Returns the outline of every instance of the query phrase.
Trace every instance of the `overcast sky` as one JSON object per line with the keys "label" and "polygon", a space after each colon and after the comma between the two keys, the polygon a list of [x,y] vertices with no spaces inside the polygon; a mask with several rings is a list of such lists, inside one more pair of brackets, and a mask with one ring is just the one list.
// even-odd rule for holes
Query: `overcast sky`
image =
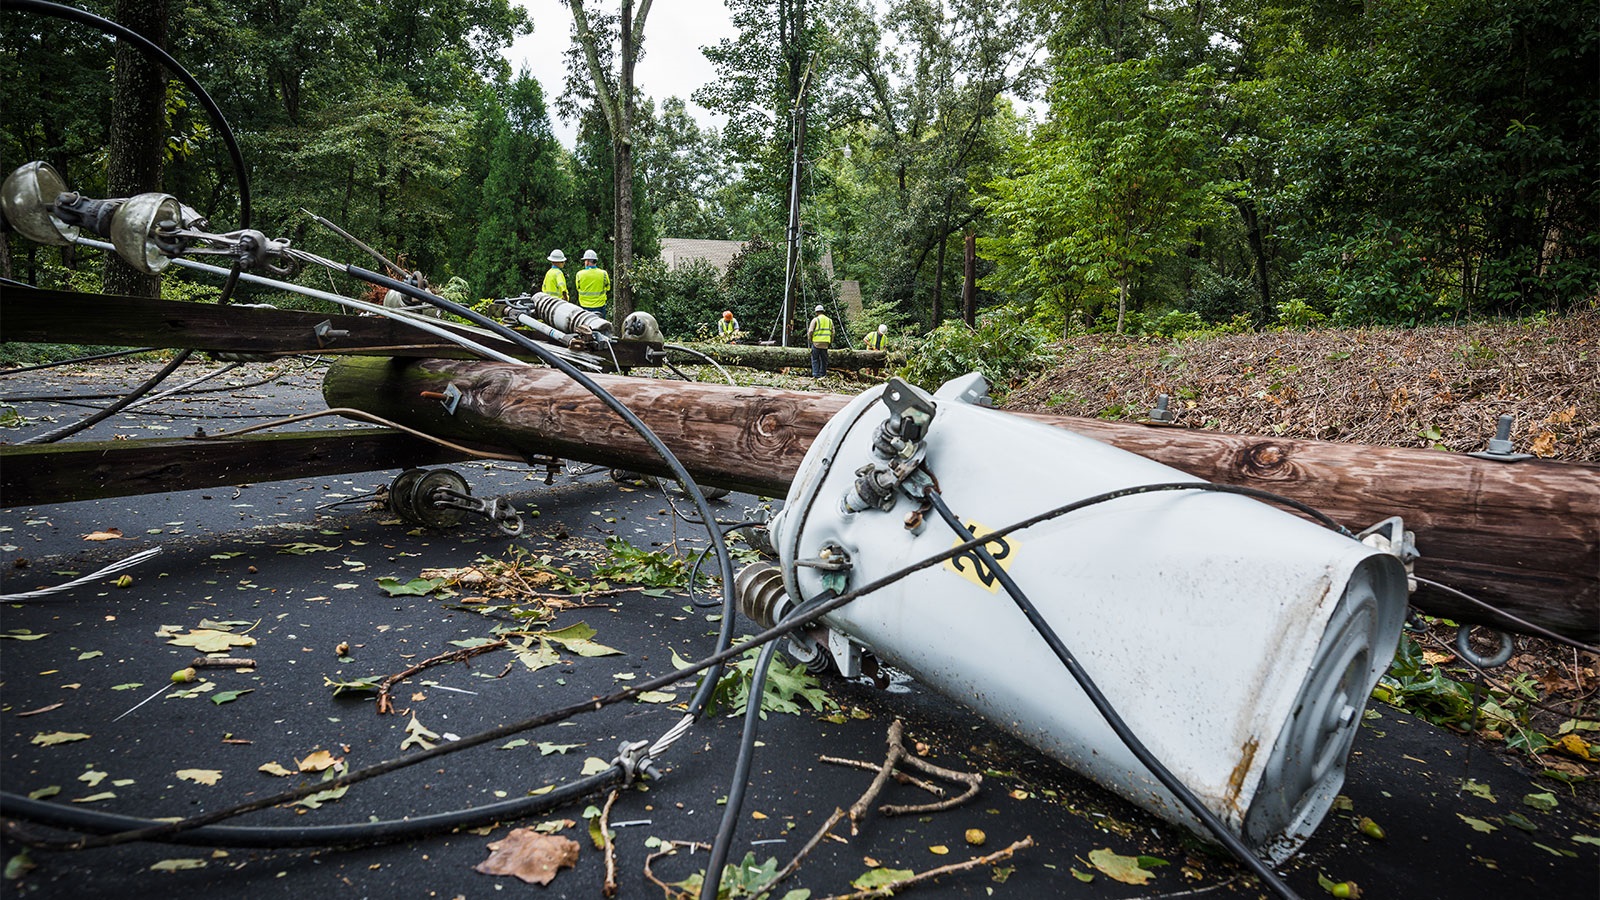
{"label": "overcast sky", "polygon": [[[645,55],[636,68],[635,81],[640,90],[659,104],[669,96],[678,96],[688,101],[694,90],[713,79],[715,72],[699,49],[735,33],[722,0],[654,0],[646,21],[644,45]],[[554,108],[554,99],[562,93],[565,77],[564,53],[571,42],[571,13],[557,0],[519,0],[534,23],[534,32],[517,40],[504,54],[516,71],[526,67],[544,88],[556,136],[566,147],[574,146],[575,124],[562,121]],[[618,9],[614,0],[589,0],[591,15]],[[688,108],[702,124],[722,125],[692,101]]]}

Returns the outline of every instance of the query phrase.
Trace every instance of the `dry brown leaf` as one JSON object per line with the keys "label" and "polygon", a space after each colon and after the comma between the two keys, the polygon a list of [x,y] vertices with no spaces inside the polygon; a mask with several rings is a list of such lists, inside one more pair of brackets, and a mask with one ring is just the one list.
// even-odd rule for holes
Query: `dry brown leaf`
{"label": "dry brown leaf", "polygon": [[1547,458],[1555,455],[1556,436],[1552,431],[1542,430],[1535,438],[1530,446],[1530,452],[1541,458]]}
{"label": "dry brown leaf", "polygon": [[296,760],[299,771],[304,772],[321,772],[338,764],[340,760],[336,758],[327,750],[316,750],[303,759]]}
{"label": "dry brown leaf", "polygon": [[1566,424],[1572,422],[1576,416],[1578,407],[1574,405],[1564,410],[1555,413],[1550,416],[1547,421],[1552,424]]}
{"label": "dry brown leaf", "polygon": [[84,541],[104,541],[124,538],[123,532],[117,528],[102,529],[83,536]]}
{"label": "dry brown leaf", "polygon": [[489,843],[490,857],[473,868],[477,872],[493,875],[512,875],[528,883],[548,885],[560,869],[575,866],[581,848],[577,842],[559,835],[541,834],[529,828],[518,828],[513,830],[502,840]]}

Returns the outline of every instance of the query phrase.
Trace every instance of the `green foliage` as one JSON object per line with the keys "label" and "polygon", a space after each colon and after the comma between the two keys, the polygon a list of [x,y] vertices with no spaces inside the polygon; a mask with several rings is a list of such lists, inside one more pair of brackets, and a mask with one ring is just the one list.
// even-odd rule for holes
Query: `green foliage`
{"label": "green foliage", "polygon": [[[761,703],[761,718],[765,719],[767,712],[798,715],[802,710],[801,702],[818,712],[840,708],[802,664],[788,665],[776,654],[769,665]],[[762,648],[752,648],[739,659],[728,665],[712,696],[708,714],[716,714],[717,710],[728,709],[730,715],[741,715],[748,702],[755,667]],[[689,665],[674,652],[673,664],[680,669]]]}
{"label": "green foliage", "polygon": [[[722,280],[723,305],[713,313],[712,319],[724,309],[733,310],[746,331],[762,336],[775,331],[775,324],[781,316],[786,264],[786,247],[755,237],[735,256]],[[814,259],[806,259],[803,264],[798,307],[791,322],[792,335],[803,335],[813,307],[819,303],[833,310],[837,301],[836,289]]]}
{"label": "green foliage", "polygon": [[685,586],[688,580],[687,567],[683,558],[664,551],[650,551],[639,548],[622,539],[613,537],[606,540],[606,547],[609,558],[595,567],[593,574],[594,578],[629,584],[640,584],[652,587]]}
{"label": "green foliage", "polygon": [[463,211],[463,221],[478,223],[466,264],[467,277],[478,297],[505,297],[536,291],[549,265],[546,258],[552,249],[563,246],[570,258],[577,258],[577,230],[570,214],[573,186],[561,162],[561,149],[553,136],[541,87],[525,70],[504,90],[486,93],[473,131],[483,143],[485,169],[477,194]]}
{"label": "green foliage", "polygon": [[1444,668],[1428,663],[1418,644],[1403,634],[1394,661],[1374,692],[1374,697],[1414,713],[1435,724],[1463,730],[1486,729],[1504,735],[1509,749],[1534,753],[1549,747],[1553,741],[1530,726],[1529,722],[1538,696],[1536,679],[1524,672],[1511,676],[1506,686],[1475,686],[1455,680]]}
{"label": "green foliage", "polygon": [[1302,299],[1295,298],[1278,304],[1276,308],[1278,324],[1290,329],[1299,330],[1306,330],[1324,322],[1326,317]]}
{"label": "green foliage", "polygon": [[[653,313],[668,338],[683,340],[700,339],[696,328],[707,327],[717,319],[730,302],[724,294],[719,272],[715,266],[703,259],[696,259],[669,269],[657,258],[636,263],[633,273],[635,295],[638,308]],[[740,307],[736,315],[744,325],[746,313]]]}
{"label": "green foliage", "polygon": [[[779,866],[777,859],[769,857],[765,862],[758,863],[753,851],[747,853],[742,861],[725,864],[719,886],[717,900],[739,900],[743,898],[766,898],[770,900],[779,900],[776,896],[764,890],[776,877]],[[672,886],[679,888],[683,896],[698,897],[703,887],[704,871],[692,875]],[[781,900],[809,900],[811,892],[808,888],[790,889],[783,894]]]}
{"label": "green foliage", "polygon": [[1002,396],[1013,383],[1054,362],[1053,335],[1040,325],[1023,319],[1019,311],[1009,307],[1001,307],[979,314],[976,328],[970,328],[960,321],[946,322],[932,332],[916,351],[909,354],[908,365],[899,373],[909,381],[931,390],[948,380],[971,371],[979,371],[988,379],[996,396]]}

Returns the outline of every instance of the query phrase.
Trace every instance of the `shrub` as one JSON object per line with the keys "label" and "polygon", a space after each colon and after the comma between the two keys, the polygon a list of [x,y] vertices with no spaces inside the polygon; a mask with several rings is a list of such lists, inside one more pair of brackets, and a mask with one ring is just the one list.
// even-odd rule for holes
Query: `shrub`
{"label": "shrub", "polygon": [[901,375],[910,381],[931,391],[947,380],[975,370],[981,372],[990,382],[994,394],[999,398],[1016,381],[1055,362],[1053,336],[1049,330],[1026,320],[1021,310],[1011,307],[998,307],[978,315],[976,328],[970,328],[959,320],[947,321],[934,330],[915,352],[909,353],[909,361]]}

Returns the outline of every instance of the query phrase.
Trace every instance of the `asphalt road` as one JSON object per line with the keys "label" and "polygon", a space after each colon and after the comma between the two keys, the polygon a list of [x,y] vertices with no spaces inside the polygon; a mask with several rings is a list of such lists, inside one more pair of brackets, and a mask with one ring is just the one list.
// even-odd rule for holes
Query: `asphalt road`
{"label": "asphalt road", "polygon": [[[524,552],[585,574],[610,536],[644,549],[690,552],[705,545],[703,532],[677,518],[660,490],[620,486],[601,475],[542,482],[543,475],[501,463],[457,466],[480,496],[504,496],[529,515],[527,533],[513,540],[475,519],[444,533],[408,528],[368,504],[317,507],[363,495],[390,481],[396,471],[0,511],[0,590],[8,594],[58,583],[149,546],[163,549],[120,589],[105,580],[44,599],[0,608],[0,788],[70,808],[145,817],[188,817],[320,778],[261,770],[334,757],[353,769],[417,752],[401,745],[421,727],[439,744],[600,695],[711,652],[719,623],[680,592],[604,594],[537,625],[551,631],[584,622],[615,655],[584,656],[558,643],[559,662],[534,670],[507,649],[420,671],[394,688],[395,714],[379,715],[370,693],[336,694],[328,683],[396,673],[517,621],[459,596],[389,596],[377,582]],[[889,688],[825,678],[823,687],[840,710],[767,715],[733,855],[788,862],[831,812],[861,796],[873,773],[820,762],[823,755],[880,763],[890,722],[904,720],[908,744],[946,768],[985,775],[978,797],[952,810],[897,818],[870,813],[854,835],[845,823],[811,853],[785,888],[806,887],[814,898],[850,892],[850,882],[873,867],[922,871],[992,853],[1028,836],[1035,847],[907,889],[908,897],[1262,897],[1233,861],[1016,742],[966,709],[903,679]],[[1326,896],[1318,877],[1358,883],[1365,897],[1600,896],[1600,815],[1563,785],[1531,774],[1486,746],[1380,705],[1363,720],[1340,806],[1280,872],[1303,898]],[[83,851],[28,850],[34,868],[4,884],[17,897],[488,897],[511,891],[563,897],[599,897],[605,878],[604,855],[592,846],[583,813],[601,794],[519,821],[353,849],[255,849],[146,843]],[[692,684],[657,703],[629,702],[386,774],[319,805],[255,811],[234,823],[291,829],[404,818],[505,801],[579,778],[587,759],[611,760],[620,742],[655,738],[677,721]],[[660,777],[623,789],[613,807],[620,897],[657,897],[643,870],[653,839],[710,842],[729,787],[740,721],[720,716],[703,720],[666,755]],[[84,437],[173,435],[321,406],[317,371],[300,369],[263,383],[161,404],[162,411],[238,418],[117,417]],[[473,870],[514,826],[544,824],[581,846],[577,861],[543,889]],[[51,371],[0,380],[0,396],[113,392],[154,370],[150,363]],[[191,686],[168,681],[198,653],[169,640],[209,619],[256,642],[232,652],[255,659],[253,669],[210,669]],[[1119,883],[1090,863],[1092,851],[1164,859],[1144,886]],[[0,433],[13,442],[80,413],[80,407],[0,400],[32,421]],[[678,881],[704,868],[704,853],[683,852],[653,864],[663,880]],[[2,840],[6,860],[23,851],[17,835],[61,836],[47,827],[19,823]],[[716,504],[720,515],[738,520],[759,498],[732,496]],[[924,803],[920,790],[891,783],[883,801]],[[1363,816],[1383,826],[1381,841],[1356,829]],[[985,833],[981,848],[965,839],[972,828]],[[86,541],[115,528],[122,538]],[[206,371],[191,365],[175,381]]]}

